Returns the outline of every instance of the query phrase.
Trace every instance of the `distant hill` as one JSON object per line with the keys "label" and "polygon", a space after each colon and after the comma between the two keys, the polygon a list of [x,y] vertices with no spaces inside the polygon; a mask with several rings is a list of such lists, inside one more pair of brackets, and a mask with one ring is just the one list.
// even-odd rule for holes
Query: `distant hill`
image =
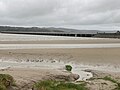
{"label": "distant hill", "polygon": [[0,32],[9,31],[22,32],[60,32],[73,33],[81,33],[88,34],[86,33],[95,34],[98,32],[102,32],[103,31],[95,30],[79,30],[75,29],[61,28],[56,28],[52,27],[46,28],[32,27],[18,27],[4,26],[0,26]]}
{"label": "distant hill", "polygon": [[94,30],[82,30],[74,29],[62,28],[56,28],[52,27],[54,28],[48,28],[46,29],[52,30],[61,31],[70,33],[74,32],[72,33],[81,33],[88,34],[86,33],[96,34],[98,32],[102,32],[104,31]]}
{"label": "distant hill", "polygon": [[49,30],[49,28],[45,28],[31,27],[16,27],[4,26],[0,26],[0,32],[5,31],[12,31],[25,32],[62,32],[64,31],[54,30]]}

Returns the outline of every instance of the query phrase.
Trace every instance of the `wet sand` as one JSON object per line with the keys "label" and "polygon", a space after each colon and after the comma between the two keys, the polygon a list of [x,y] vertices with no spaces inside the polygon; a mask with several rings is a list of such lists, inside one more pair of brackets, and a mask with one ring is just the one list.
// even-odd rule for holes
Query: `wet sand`
{"label": "wet sand", "polygon": [[[53,64],[55,64],[57,60],[57,62],[64,62],[63,65],[63,66],[66,64],[70,64],[74,66],[72,67],[83,69],[91,69],[104,72],[104,76],[106,72],[107,73],[108,73],[114,76],[116,76],[112,73],[117,72],[116,75],[118,76],[120,72],[120,47],[116,47],[98,48],[79,48],[75,47],[77,48],[40,48],[34,49],[36,48],[22,49],[0,49],[0,58],[1,62],[14,62],[14,61],[21,64],[25,64],[21,62],[27,62],[25,63],[29,64],[29,62],[38,63],[44,62],[47,64],[46,62],[50,62]],[[73,44],[100,44],[120,44],[120,39],[116,39],[92,38],[84,38],[58,37],[53,37],[41,36],[43,37],[38,36],[16,35],[8,35],[2,35],[4,36],[0,36],[0,45],[4,45],[5,44],[6,46],[11,44],[16,45],[18,44],[21,45],[25,44],[29,46],[31,44],[38,44],[36,45],[43,44],[41,45],[48,44],[64,44],[68,45]],[[44,68],[40,69],[39,67],[39,71],[35,70],[31,67],[32,68],[23,67],[22,69],[12,67],[9,69],[4,71],[0,71],[0,73],[7,73],[12,75],[16,77],[14,78],[18,81],[24,82],[24,84],[25,86],[28,82],[32,82],[33,78],[34,80],[36,79],[31,77],[33,77],[41,75],[41,77],[46,75],[46,73],[49,74],[54,70],[42,69]],[[55,69],[54,74],[58,73]],[[23,73],[26,72],[26,74],[23,74],[20,76],[21,73]],[[26,82],[26,80],[24,81],[24,78],[28,78]],[[4,66],[2,63],[1,64],[1,66]],[[59,72],[60,73],[61,73],[61,69]],[[9,63],[8,64],[9,67]]]}
{"label": "wet sand", "polygon": [[120,43],[120,40],[118,39],[101,39],[97,40],[93,38],[94,39],[88,40],[90,39],[84,40],[47,40],[43,41],[45,40],[37,41],[0,41],[0,44],[101,44],[114,43]]}
{"label": "wet sand", "polygon": [[60,59],[64,61],[64,60],[68,59],[68,61],[72,61],[73,60],[75,62],[97,64],[106,64],[104,63],[109,64],[107,63],[112,64],[119,64],[120,62],[120,48],[93,48],[81,49],[83,48],[76,48],[74,49],[24,49],[8,50],[0,50],[0,57],[12,57],[10,58],[16,57],[21,58],[19,57],[24,58],[28,59],[27,58],[27,54],[29,59],[33,57],[37,59],[38,58],[40,57],[44,59],[45,58],[49,58],[47,59],[53,58],[57,59],[57,56],[59,60]]}
{"label": "wet sand", "polygon": [[57,36],[53,36],[37,35],[30,35],[14,34],[0,34],[0,44],[102,44],[107,43],[105,44],[110,43],[120,43],[120,39],[115,39],[109,38],[111,39],[107,38],[96,38],[88,37],[90,38],[86,37],[73,37]]}
{"label": "wet sand", "polygon": [[[107,76],[106,75],[116,79],[120,81],[120,76],[119,78],[120,72],[120,64],[119,66],[120,60],[120,48],[107,48],[101,49],[103,48],[87,49],[83,49],[78,48],[74,49],[23,49],[17,50],[19,49],[13,50],[0,50],[0,59],[2,59],[4,61],[17,61],[18,63],[22,68],[18,67],[20,66],[14,67],[9,68],[11,69],[1,70],[0,73],[8,74],[12,75],[15,79],[16,80],[16,84],[21,88],[23,88],[20,90],[26,90],[30,88],[36,82],[40,80],[46,79],[46,76],[53,75],[66,75],[62,68],[63,66],[64,68],[65,64],[69,64],[73,67],[78,69],[79,70],[74,73],[79,74],[80,74],[80,78],[84,76],[83,81],[84,79],[84,78],[89,77],[89,74],[87,72],[86,74],[80,73],[78,71],[83,70],[90,69],[96,71],[92,71],[92,73],[94,72],[97,76],[95,77],[96,79],[91,81],[92,80],[86,82],[88,82],[87,87],[91,88],[89,89],[92,90],[100,90],[98,89],[107,90],[112,90],[111,87],[112,85],[112,88],[115,88],[115,84],[101,79],[97,79],[98,78]],[[46,68],[44,68],[42,66],[42,62],[44,62],[46,66],[49,61],[54,64],[48,64],[50,67],[48,65]],[[59,62],[63,61],[62,67],[59,69],[60,63],[56,64],[55,60],[59,61]],[[28,66],[21,62],[28,62],[26,63],[30,65],[29,62],[32,62],[32,66]],[[37,68],[33,68],[34,63],[38,63],[38,66],[36,65]],[[35,60],[37,60],[46,60],[46,63],[45,61],[39,62]],[[107,83],[107,86],[102,86],[103,83]],[[10,64],[9,62],[7,66],[10,66],[11,62]],[[57,65],[57,67],[53,66],[56,65]],[[52,67],[54,67],[51,69],[49,68]]]}

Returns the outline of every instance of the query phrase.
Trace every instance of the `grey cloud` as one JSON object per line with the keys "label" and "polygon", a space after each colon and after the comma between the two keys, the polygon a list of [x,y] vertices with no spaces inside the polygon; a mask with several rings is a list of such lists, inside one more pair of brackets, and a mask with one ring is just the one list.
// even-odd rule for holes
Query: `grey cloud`
{"label": "grey cloud", "polygon": [[116,25],[114,24],[120,23],[120,0],[0,0],[0,24],[3,25],[26,25],[37,26],[41,25],[44,26],[69,26],[74,27],[84,25],[88,26],[89,25],[98,25],[102,27],[101,23],[102,24],[111,24],[114,26]]}
{"label": "grey cloud", "polygon": [[40,15],[40,16],[43,15],[51,13],[55,10],[54,9],[58,7],[56,0],[51,0],[54,2],[52,2],[49,0],[13,0],[9,1],[7,0],[5,1],[3,0],[3,3],[6,4],[7,12],[5,13],[7,17],[8,16],[10,17],[21,18],[32,17]]}

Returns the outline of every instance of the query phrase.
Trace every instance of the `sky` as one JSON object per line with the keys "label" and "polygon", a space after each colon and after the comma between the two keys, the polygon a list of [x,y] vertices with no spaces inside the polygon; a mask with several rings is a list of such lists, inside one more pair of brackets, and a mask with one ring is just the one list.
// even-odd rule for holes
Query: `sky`
{"label": "sky", "polygon": [[120,30],[120,0],[0,0],[0,25],[22,26],[30,26],[49,27],[63,27],[79,29],[88,29],[111,30]]}

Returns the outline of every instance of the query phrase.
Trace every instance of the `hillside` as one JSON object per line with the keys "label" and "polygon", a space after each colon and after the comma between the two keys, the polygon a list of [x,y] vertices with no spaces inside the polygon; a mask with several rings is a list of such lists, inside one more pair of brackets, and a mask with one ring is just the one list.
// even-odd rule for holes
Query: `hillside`
{"label": "hillside", "polygon": [[14,32],[13,31],[17,32],[15,31],[20,32],[60,32],[73,33],[81,33],[88,34],[86,33],[96,34],[97,32],[101,32],[103,31],[95,30],[79,30],[75,29],[63,28],[57,28],[51,27],[47,28],[43,27],[45,28],[33,27],[18,27],[4,26],[0,26],[0,32],[10,31]]}

